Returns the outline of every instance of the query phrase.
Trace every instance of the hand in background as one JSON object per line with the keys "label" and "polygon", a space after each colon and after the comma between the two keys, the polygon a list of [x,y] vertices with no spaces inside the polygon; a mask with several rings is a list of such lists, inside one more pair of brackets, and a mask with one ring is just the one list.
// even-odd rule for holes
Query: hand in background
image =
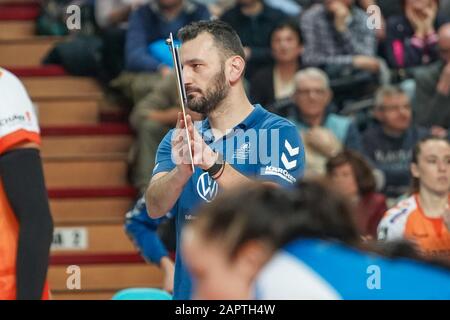
{"label": "hand in background", "polygon": [[380,62],[377,58],[369,56],[357,55],[353,57],[353,66],[356,68],[368,71],[374,73],[378,73],[380,69]]}
{"label": "hand in background", "polygon": [[334,134],[327,129],[320,127],[314,127],[309,130],[305,135],[305,141],[309,146],[323,155],[328,158],[336,154],[341,148],[341,144],[334,135]]}
{"label": "hand in background", "polygon": [[331,4],[329,10],[333,13],[334,17],[334,24],[336,29],[340,32],[345,32],[347,29],[347,20],[350,15],[351,15],[350,10],[346,5],[341,2],[337,1],[336,1]]}

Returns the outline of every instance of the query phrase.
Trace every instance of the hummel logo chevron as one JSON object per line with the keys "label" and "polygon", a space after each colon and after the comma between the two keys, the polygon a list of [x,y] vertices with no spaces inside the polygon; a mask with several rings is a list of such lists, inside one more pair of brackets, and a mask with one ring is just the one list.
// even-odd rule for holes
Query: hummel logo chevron
{"label": "hummel logo chevron", "polygon": [[283,164],[287,170],[289,170],[295,167],[297,163],[297,160],[289,161],[286,156],[285,153],[283,153],[281,159]]}
{"label": "hummel logo chevron", "polygon": [[299,154],[300,149],[299,147],[295,148],[292,148],[292,147],[288,141],[289,140],[285,140],[285,146],[291,157]]}
{"label": "hummel logo chevron", "polygon": [[[283,164],[287,170],[293,169],[297,164],[297,160],[295,160],[289,161],[285,153],[282,153],[281,160]],[[290,157],[293,157],[299,154],[300,150],[300,148],[299,147],[295,148],[292,148],[292,147],[288,141],[289,140],[285,140],[285,147],[287,150]]]}

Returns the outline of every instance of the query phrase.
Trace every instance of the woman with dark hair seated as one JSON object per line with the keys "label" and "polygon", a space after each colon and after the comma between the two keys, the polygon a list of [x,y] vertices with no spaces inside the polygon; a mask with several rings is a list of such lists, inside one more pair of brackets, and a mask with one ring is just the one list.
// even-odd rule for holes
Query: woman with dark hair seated
{"label": "woman with dark hair seated", "polygon": [[274,62],[275,63],[258,70],[251,79],[250,84],[250,94],[252,102],[262,104],[272,112],[285,116],[285,112],[284,108],[288,105],[295,90],[295,82],[294,80],[296,72],[301,68],[301,55],[303,51],[303,44],[302,35],[298,23],[292,20],[285,20],[280,23],[272,30],[270,38],[271,42],[271,51]]}
{"label": "woman with dark hair seated", "polygon": [[[354,225],[351,210],[344,198],[317,182],[300,182],[295,190],[285,190],[268,186],[249,186],[221,196],[203,208],[195,220],[185,227],[182,240],[183,259],[195,280],[195,298],[208,299],[428,299],[450,299],[450,269],[444,265],[438,267],[403,256],[415,256],[414,251],[405,249],[404,245],[398,250],[389,246],[387,255],[382,247],[361,242],[359,233]],[[402,258],[395,257],[400,253]]]}
{"label": "woman with dark hair seated", "polygon": [[340,153],[328,161],[326,166],[327,176],[331,181],[334,187],[345,196],[356,206],[355,215],[355,221],[361,235],[376,238],[377,227],[387,209],[385,195],[376,192],[376,183],[372,168],[362,156],[352,151],[347,150]]}

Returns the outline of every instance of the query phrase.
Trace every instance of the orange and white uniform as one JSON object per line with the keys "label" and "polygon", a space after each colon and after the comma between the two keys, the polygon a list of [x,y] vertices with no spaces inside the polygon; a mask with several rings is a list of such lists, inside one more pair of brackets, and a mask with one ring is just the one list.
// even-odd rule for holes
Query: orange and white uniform
{"label": "orange and white uniform", "polygon": [[[0,68],[0,156],[15,146],[25,143],[32,142],[40,144],[40,137],[37,117],[32,103],[22,83],[12,74],[4,69]],[[16,295],[16,259],[18,243],[18,224],[14,213],[4,191],[0,176],[0,300],[15,299]],[[47,286],[42,298],[48,299],[48,291]]]}
{"label": "orange and white uniform", "polygon": [[4,69],[0,68],[0,154],[1,154],[18,144],[25,142],[31,142],[40,143],[40,137],[37,117],[32,103],[22,83],[12,74]]}
{"label": "orange and white uniform", "polygon": [[410,240],[417,244],[421,251],[426,255],[450,259],[450,231],[448,230],[443,218],[430,218],[425,215],[420,205],[420,202],[417,194],[416,194],[400,202],[394,207],[386,212],[378,227],[378,239],[390,241],[394,240],[405,239]]}

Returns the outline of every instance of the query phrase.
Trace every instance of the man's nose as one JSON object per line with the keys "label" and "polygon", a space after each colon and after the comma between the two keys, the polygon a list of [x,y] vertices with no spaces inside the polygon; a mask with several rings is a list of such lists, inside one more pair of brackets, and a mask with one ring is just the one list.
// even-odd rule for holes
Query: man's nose
{"label": "man's nose", "polygon": [[192,73],[189,69],[191,68],[187,67],[183,67],[182,70],[182,75],[185,85],[193,83],[192,82]]}

